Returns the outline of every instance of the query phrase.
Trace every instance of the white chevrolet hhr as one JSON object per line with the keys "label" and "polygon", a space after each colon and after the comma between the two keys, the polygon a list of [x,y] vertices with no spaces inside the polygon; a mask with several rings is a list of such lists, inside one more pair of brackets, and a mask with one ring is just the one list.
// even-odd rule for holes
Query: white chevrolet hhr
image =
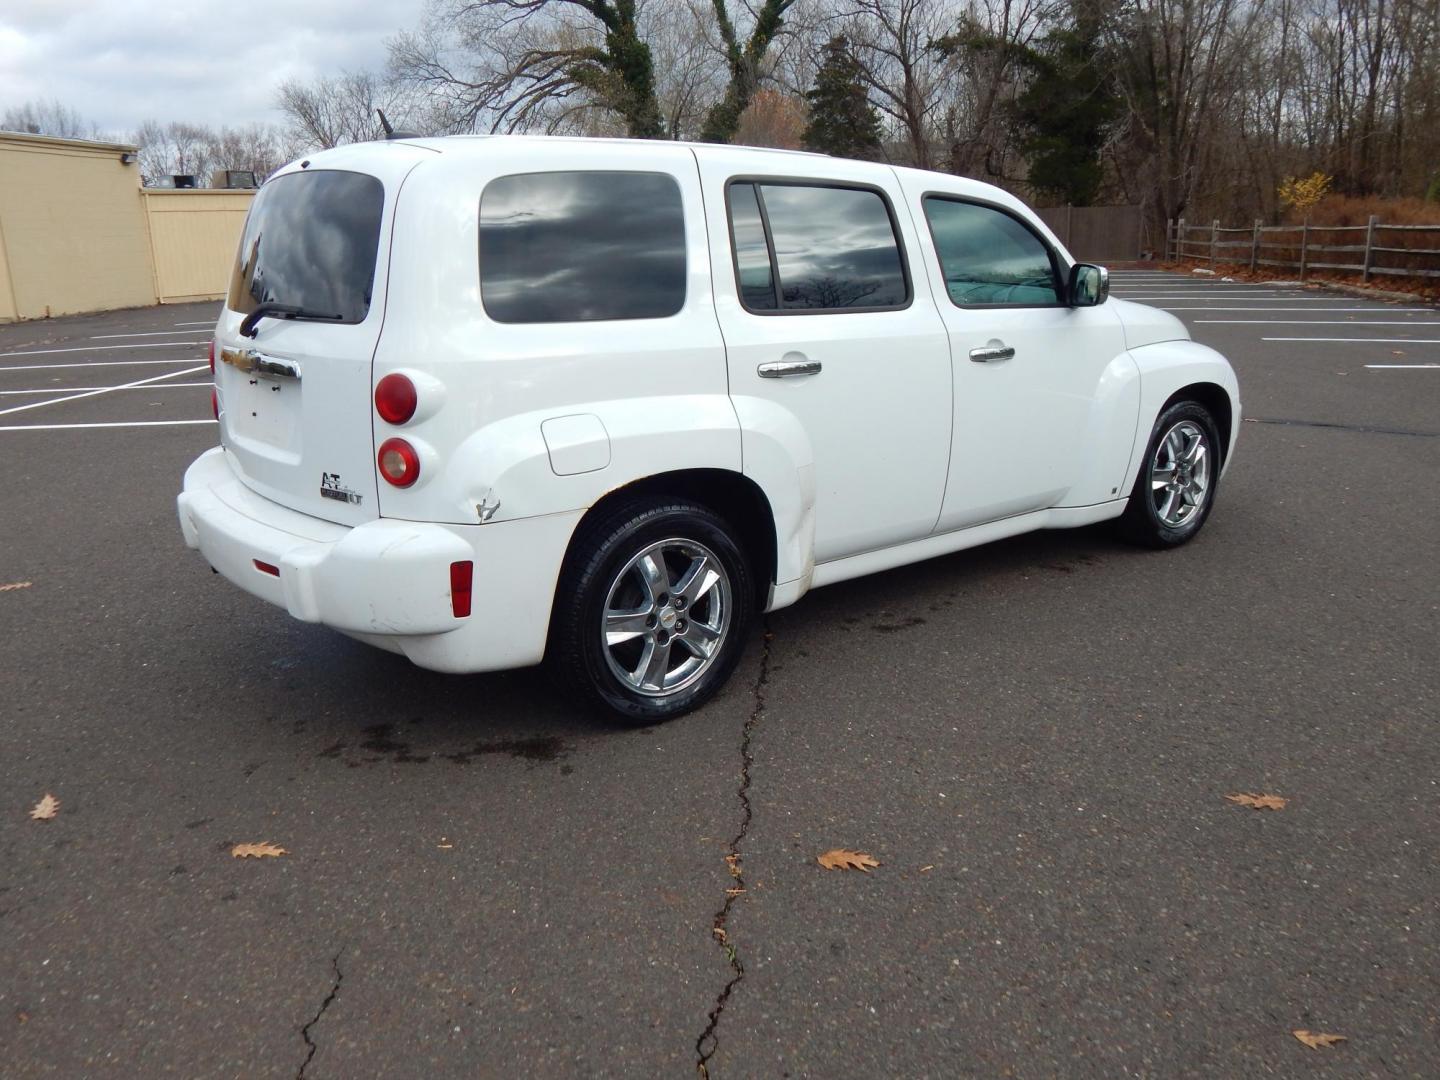
{"label": "white chevrolet hhr", "polygon": [[213,353],[220,443],[189,466],[177,505],[185,540],[228,580],[306,621],[323,624],[442,672],[479,672],[551,661],[580,695],[629,722],[650,723],[693,709],[714,694],[733,670],[757,612],[791,605],[812,588],[1033,530],[1116,520],[1130,539],[1165,548],[1193,538],[1210,512],[1241,421],[1233,369],[1165,312],[1108,298],[1105,270],[1075,262],[1032,211],[1001,189],[948,175],[792,152],[674,143],[501,136],[404,139],[329,150],[281,169],[261,187],[248,218]]}

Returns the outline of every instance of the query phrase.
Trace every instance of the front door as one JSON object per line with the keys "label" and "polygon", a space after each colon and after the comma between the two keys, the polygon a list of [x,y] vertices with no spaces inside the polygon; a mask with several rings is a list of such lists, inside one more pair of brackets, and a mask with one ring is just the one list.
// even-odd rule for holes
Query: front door
{"label": "front door", "polygon": [[925,537],[934,529],[943,497],[951,440],[951,364],[945,327],[923,291],[917,298],[906,254],[917,251],[917,238],[897,186],[876,186],[876,170],[839,160],[815,162],[813,179],[773,178],[737,172],[734,154],[697,154],[707,198],[717,310],[727,352],[731,395],[741,420],[746,457],[769,423],[803,428],[815,469],[815,561],[820,563]]}
{"label": "front door", "polygon": [[954,362],[955,419],[949,480],[938,530],[947,531],[1050,507],[1115,498],[1107,485],[1103,491],[1081,490],[1098,457],[1113,457],[1106,440],[1113,441],[1113,424],[1098,406],[1107,380],[1132,370],[1118,316],[1105,306],[1071,308],[1066,303],[1062,263],[1045,240],[1016,214],[1005,207],[917,190],[907,193],[922,210],[928,233],[922,239],[940,313],[949,333]]}

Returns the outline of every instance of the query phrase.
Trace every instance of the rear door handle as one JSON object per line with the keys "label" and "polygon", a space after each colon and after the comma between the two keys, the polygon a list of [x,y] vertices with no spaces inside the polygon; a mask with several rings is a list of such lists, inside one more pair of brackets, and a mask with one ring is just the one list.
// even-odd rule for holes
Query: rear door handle
{"label": "rear door handle", "polygon": [[786,360],[763,363],[757,366],[757,374],[763,378],[778,378],[818,374],[822,369],[821,361],[805,359],[803,360]]}
{"label": "rear door handle", "polygon": [[969,351],[969,358],[972,362],[983,363],[1007,360],[1013,358],[1016,351],[1014,347],[1007,346],[999,340],[993,340],[984,347],[976,348]]}
{"label": "rear door handle", "polygon": [[274,377],[291,378],[299,381],[301,377],[301,370],[298,363],[266,356],[253,349],[234,349],[226,347],[221,350],[220,358],[223,363],[230,365],[247,374],[257,373]]}

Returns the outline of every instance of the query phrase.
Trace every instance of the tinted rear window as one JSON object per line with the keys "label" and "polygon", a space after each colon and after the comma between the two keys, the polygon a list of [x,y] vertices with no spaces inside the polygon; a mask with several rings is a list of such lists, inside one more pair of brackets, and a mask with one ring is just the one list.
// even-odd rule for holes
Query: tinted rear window
{"label": "tinted rear window", "polygon": [[683,305],[686,291],[684,218],[680,190],[672,177],[655,173],[596,172],[525,173],[497,178],[482,193],[480,212],[480,269],[482,300],[489,317],[504,323],[526,323],[659,318],[676,314]]}
{"label": "tinted rear window", "polygon": [[909,289],[899,244],[886,201],[874,190],[823,185],[761,183],[758,188],[769,223],[779,275],[781,308],[788,310],[864,310],[902,307],[909,303]]}
{"label": "tinted rear window", "polygon": [[347,324],[364,321],[371,302],[385,194],[381,182],[373,176],[345,171],[315,170],[284,175],[266,183],[257,194],[246,224],[229,291],[228,305],[233,311],[248,313],[261,303],[274,302],[298,306],[314,312],[337,315]]}

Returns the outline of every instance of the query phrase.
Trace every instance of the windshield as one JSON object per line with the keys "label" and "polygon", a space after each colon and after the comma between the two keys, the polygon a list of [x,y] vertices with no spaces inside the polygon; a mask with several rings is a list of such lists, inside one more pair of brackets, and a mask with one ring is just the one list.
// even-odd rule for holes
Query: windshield
{"label": "windshield", "polygon": [[317,170],[284,175],[266,183],[258,193],[250,211],[234,269],[227,302],[230,309],[247,315],[263,302],[285,304],[319,314],[338,315],[344,323],[362,323],[369,310],[374,279],[384,199],[382,182],[372,176],[347,171]]}

